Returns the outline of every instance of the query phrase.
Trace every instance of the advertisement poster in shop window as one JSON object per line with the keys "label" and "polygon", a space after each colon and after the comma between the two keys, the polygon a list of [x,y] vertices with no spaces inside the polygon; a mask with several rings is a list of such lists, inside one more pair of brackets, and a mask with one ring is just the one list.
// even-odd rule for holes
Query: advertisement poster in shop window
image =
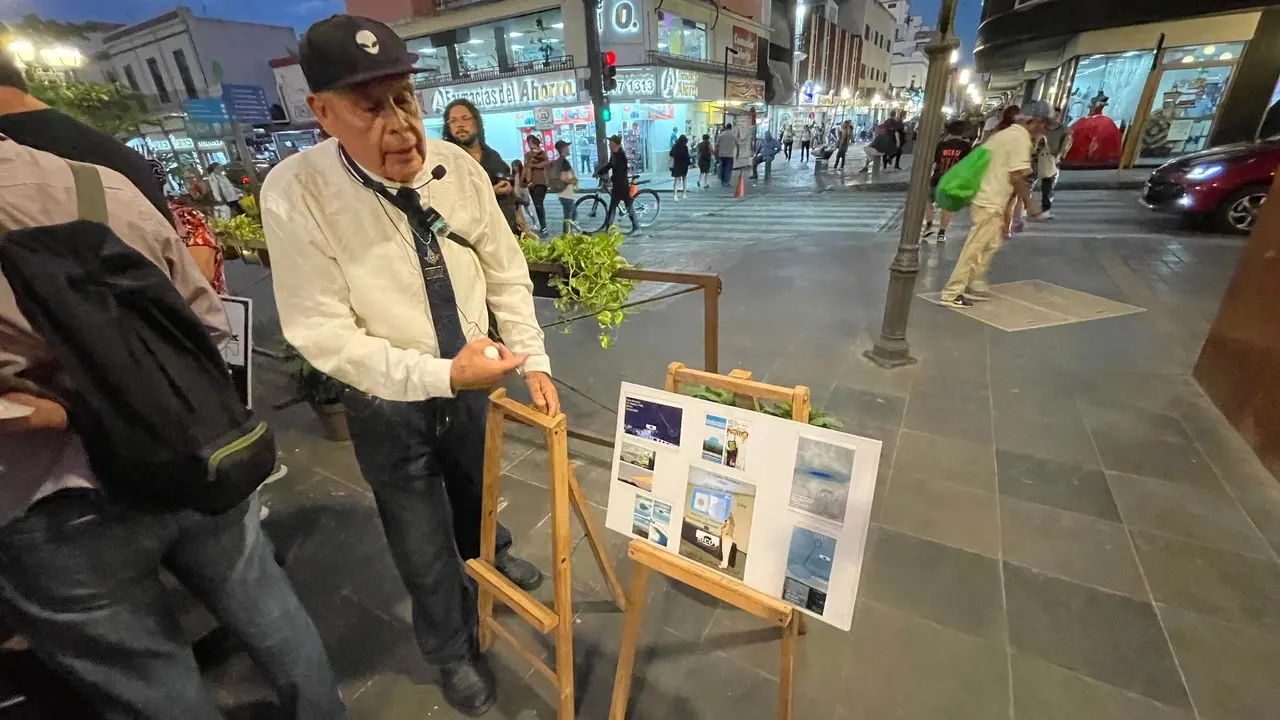
{"label": "advertisement poster in shop window", "polygon": [[730,55],[730,64],[736,67],[753,71],[757,68],[757,36],[753,31],[737,26],[733,27],[733,48],[737,51],[736,55]]}

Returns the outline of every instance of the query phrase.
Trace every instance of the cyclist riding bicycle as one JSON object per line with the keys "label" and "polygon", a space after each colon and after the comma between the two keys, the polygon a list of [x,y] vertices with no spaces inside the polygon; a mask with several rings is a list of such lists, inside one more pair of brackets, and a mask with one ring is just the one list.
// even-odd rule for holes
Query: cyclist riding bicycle
{"label": "cyclist riding bicycle", "polygon": [[631,180],[627,158],[622,149],[622,138],[615,134],[609,138],[610,160],[596,172],[595,176],[603,179],[607,173],[610,177],[610,202],[606,217],[605,227],[611,226],[619,203],[624,204],[631,221],[633,232],[639,232],[640,228],[636,218],[631,190]]}

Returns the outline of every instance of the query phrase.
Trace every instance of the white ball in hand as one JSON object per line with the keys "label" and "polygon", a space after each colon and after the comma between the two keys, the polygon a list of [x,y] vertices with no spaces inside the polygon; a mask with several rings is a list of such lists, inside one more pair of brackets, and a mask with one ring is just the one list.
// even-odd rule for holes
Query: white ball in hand
{"label": "white ball in hand", "polygon": [[496,345],[491,345],[484,348],[483,353],[485,357],[494,360],[500,359],[500,353]]}

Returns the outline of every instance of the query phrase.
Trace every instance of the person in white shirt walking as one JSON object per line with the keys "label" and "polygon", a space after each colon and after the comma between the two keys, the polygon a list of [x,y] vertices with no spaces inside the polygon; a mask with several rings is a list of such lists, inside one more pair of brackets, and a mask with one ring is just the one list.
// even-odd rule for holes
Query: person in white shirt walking
{"label": "person in white shirt walking", "polygon": [[207,175],[212,197],[215,202],[214,211],[217,216],[224,219],[243,214],[239,202],[244,195],[226,176],[221,166],[216,162],[209,166]]}
{"label": "person in white shirt walking", "polygon": [[990,160],[978,191],[971,203],[972,226],[949,280],[942,290],[940,301],[944,304],[956,307],[971,307],[973,300],[988,300],[987,273],[992,260],[1002,243],[1005,220],[1005,209],[1011,197],[1016,196],[1028,209],[1028,219],[1039,220],[1042,212],[1034,206],[1030,195],[1031,153],[1034,142],[1044,135],[1050,115],[1047,103],[1036,101],[1028,104],[1012,125],[993,134],[982,146],[990,155]]}
{"label": "person in white shirt walking", "polygon": [[[476,604],[461,561],[478,556],[487,389],[521,368],[535,407],[552,416],[561,411],[533,305],[528,267],[495,198],[492,183],[481,166],[457,145],[426,138],[410,78],[418,58],[388,26],[367,18],[337,14],[310,27],[300,43],[300,64],[312,92],[307,102],[330,139],[285,160],[273,170],[262,190],[263,221],[272,256],[275,294],[284,335],[313,366],[350,386],[344,397],[356,458],[375,498],[394,561],[412,599],[414,632],[425,660],[438,667],[445,701],[467,715],[482,715],[496,699],[493,672],[476,646]],[[543,579],[537,567],[510,554],[511,533],[499,526],[496,566],[521,588],[534,589]],[[490,311],[509,347],[488,339]]]}

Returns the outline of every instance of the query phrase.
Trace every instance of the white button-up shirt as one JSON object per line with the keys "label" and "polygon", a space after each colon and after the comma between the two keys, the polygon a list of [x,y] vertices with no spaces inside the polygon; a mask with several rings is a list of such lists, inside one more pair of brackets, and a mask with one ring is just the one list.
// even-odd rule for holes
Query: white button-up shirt
{"label": "white button-up shirt", "polygon": [[[286,159],[271,171],[261,190],[262,217],[271,259],[276,300],[284,337],[316,368],[362,392],[395,402],[452,396],[449,359],[440,359],[420,264],[406,216],[376,193],[360,184],[344,166],[336,139],[331,139]],[[424,207],[435,207],[454,232],[473,243],[475,252],[442,237],[438,241],[454,289],[466,340],[484,336],[488,330],[487,304],[493,310],[502,338],[514,352],[529,353],[525,370],[550,372],[550,364],[536,319],[527,264],[497,204],[490,180],[479,164],[460,147],[438,140],[426,139],[424,167],[411,186],[418,188]],[[436,165],[444,165],[448,174],[422,188]],[[369,175],[394,190],[398,184]]]}

